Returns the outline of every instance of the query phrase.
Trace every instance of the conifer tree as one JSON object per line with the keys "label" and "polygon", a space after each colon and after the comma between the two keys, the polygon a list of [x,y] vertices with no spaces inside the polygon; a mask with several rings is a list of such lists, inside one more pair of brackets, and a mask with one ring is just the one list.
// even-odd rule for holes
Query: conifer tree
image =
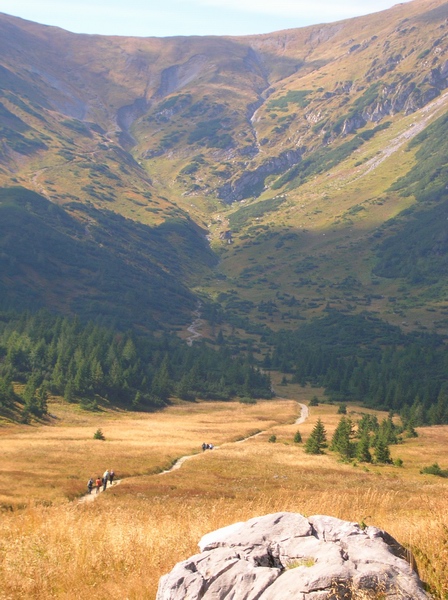
{"label": "conifer tree", "polygon": [[11,381],[7,378],[0,377],[0,406],[6,407],[12,405],[14,400],[15,395]]}
{"label": "conifer tree", "polygon": [[305,452],[312,454],[323,454],[323,449],[327,447],[327,437],[325,428],[320,418],[319,418],[310,435],[305,445]]}
{"label": "conifer tree", "polygon": [[70,379],[69,379],[66,384],[64,390],[64,400],[70,403],[74,401],[75,395],[74,385],[72,380]]}
{"label": "conifer tree", "polygon": [[389,447],[385,441],[381,438],[379,438],[376,444],[375,449],[375,462],[385,464],[392,463],[390,455]]}
{"label": "conifer tree", "polygon": [[343,416],[340,420],[338,425],[333,435],[330,448],[333,451],[339,452],[340,456],[345,460],[351,459],[355,453],[355,447],[352,441],[354,434],[353,424],[350,418]]}
{"label": "conifer tree", "polygon": [[370,452],[370,438],[368,433],[363,433],[360,438],[357,445],[356,450],[356,455],[357,459],[361,462],[365,462],[369,463],[372,462],[372,456]]}
{"label": "conifer tree", "polygon": [[318,398],[317,396],[313,396],[310,401],[309,404],[310,407],[314,406],[318,406],[319,402],[318,403]]}

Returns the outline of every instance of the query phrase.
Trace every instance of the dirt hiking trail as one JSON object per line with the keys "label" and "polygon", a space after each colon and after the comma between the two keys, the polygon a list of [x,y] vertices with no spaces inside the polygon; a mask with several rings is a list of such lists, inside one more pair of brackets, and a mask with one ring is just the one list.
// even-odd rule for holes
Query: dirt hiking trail
{"label": "dirt hiking trail", "polygon": [[[90,494],[88,493],[79,498],[78,503],[82,504],[85,503],[93,502],[102,492],[103,494],[103,487],[101,486],[97,494],[97,492],[96,488],[93,488],[91,493]],[[116,488],[115,487],[121,483],[121,480],[114,480],[113,484],[108,485],[105,491],[107,491],[112,487]]]}
{"label": "dirt hiking trail", "polygon": [[[196,453],[196,454],[184,456],[175,461],[170,468],[157,474],[159,475],[163,475],[178,469],[188,460],[201,457],[203,453]],[[97,494],[96,489],[92,490],[91,494],[86,494],[79,498],[78,503],[81,504],[92,502],[103,492],[102,486]],[[306,421],[309,416],[309,408],[304,404],[298,403],[301,409],[301,413],[295,422],[295,424],[300,424]],[[267,431],[265,430],[248,436],[233,443],[241,443],[258,436]],[[111,488],[121,483],[121,480],[115,480],[112,485],[108,486],[105,491],[107,491]],[[213,450],[219,449],[219,446],[214,446]]]}
{"label": "dirt hiking trail", "polygon": [[[203,454],[198,452],[197,454],[189,455],[180,458],[168,469],[163,471],[158,475],[162,475],[173,471],[180,468],[186,460],[187,460],[199,457]],[[307,405],[300,403],[298,403],[301,408],[301,414],[295,422],[295,424],[299,424],[303,423],[307,419],[309,415],[309,410]],[[248,440],[256,437],[266,432],[266,430],[264,430],[248,436],[244,438],[233,443],[237,444],[242,443]],[[214,446],[213,450],[219,449],[219,446]],[[281,400],[282,398],[278,398]]]}

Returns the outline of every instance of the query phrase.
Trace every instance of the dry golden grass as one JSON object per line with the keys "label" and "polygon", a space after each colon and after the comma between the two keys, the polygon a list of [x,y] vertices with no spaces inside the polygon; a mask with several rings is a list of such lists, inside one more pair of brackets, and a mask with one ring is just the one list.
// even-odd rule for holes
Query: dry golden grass
{"label": "dry golden grass", "polygon": [[[2,456],[0,498],[0,506],[24,506],[37,501],[54,502],[74,498],[84,493],[87,479],[92,475],[102,474],[106,468],[113,468],[120,477],[153,473],[170,467],[174,461],[184,455],[199,452],[203,441],[216,444],[237,439],[282,422],[291,422],[300,411],[293,400],[277,401],[275,412],[267,401],[248,406],[237,402],[193,403],[180,403],[163,411],[154,413],[129,413],[114,411],[91,413],[64,404],[52,403],[49,410],[55,417],[51,425],[0,427],[0,452]],[[103,431],[106,441],[94,440],[93,436],[98,427]]]}
{"label": "dry golden grass", "polygon": [[[197,552],[197,544],[202,534],[234,522],[277,511],[296,511],[305,515],[323,514],[382,527],[414,552],[422,578],[431,584],[435,598],[444,599],[448,593],[448,529],[446,523],[448,482],[440,478],[420,475],[419,469],[437,460],[444,468],[448,463],[448,427],[421,429],[419,437],[392,449],[404,462],[404,467],[354,466],[340,463],[334,455],[307,456],[300,445],[292,444],[293,433],[299,428],[305,438],[320,415],[330,434],[339,419],[336,406],[322,405],[312,408],[308,422],[298,426],[290,423],[297,414],[297,405],[287,401],[273,401],[250,406],[231,404],[202,404],[173,407],[163,414],[134,416],[111,414],[103,426],[106,435],[131,464],[140,465],[134,474],[90,504],[67,502],[51,506],[30,506],[24,510],[2,515],[0,537],[0,599],[89,598],[92,594],[99,599],[154,599],[160,576],[171,569],[175,563]],[[165,474],[145,474],[145,460],[152,468],[166,466],[174,456],[192,453],[200,441],[213,441],[221,447],[186,460],[181,468]],[[93,422],[62,426],[59,432],[76,441],[83,430],[93,434]],[[289,386],[280,390],[294,398],[304,393],[307,399],[317,391]],[[238,443],[233,441],[241,434],[265,428],[270,431]],[[273,431],[279,440],[274,444],[267,441]],[[108,447],[98,442],[95,448]],[[60,464],[61,473],[67,468]]]}

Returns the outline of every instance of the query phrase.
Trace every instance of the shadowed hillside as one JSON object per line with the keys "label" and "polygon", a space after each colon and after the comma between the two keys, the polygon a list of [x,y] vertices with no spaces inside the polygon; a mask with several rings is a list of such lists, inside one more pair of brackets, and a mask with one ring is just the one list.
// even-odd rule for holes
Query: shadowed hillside
{"label": "shadowed hillside", "polygon": [[[62,206],[82,229],[93,219],[95,236],[89,238],[103,258],[88,269],[118,272],[116,242],[129,254],[123,261],[153,277],[157,290],[178,288],[180,295],[170,293],[168,317],[163,293],[148,302],[148,322],[186,322],[197,292],[217,302],[230,288],[245,308],[239,315],[278,328],[318,315],[328,305],[344,311],[370,310],[407,329],[429,328],[446,333],[446,243],[444,230],[446,153],[443,144],[448,81],[447,42],[448,3],[437,0],[417,0],[375,14],[335,23],[248,37],[129,38],[80,35],[2,15],[0,19],[0,121],[3,141],[0,151],[0,183],[5,187],[19,186],[37,192],[52,205]],[[47,276],[37,264],[25,266],[32,252],[15,255],[8,246],[2,257],[20,268],[2,282],[8,289],[7,302],[21,302],[30,292],[41,305],[93,315],[99,308],[82,300],[91,292],[79,293],[82,278],[74,284],[68,269],[56,300],[54,291],[39,292]],[[219,267],[212,276],[213,257],[204,242],[206,230],[214,252],[220,256]],[[142,244],[143,231],[156,233],[162,244]],[[100,303],[111,303],[112,287],[104,286]],[[111,245],[103,242],[103,232],[121,232]],[[139,302],[131,302],[125,310],[129,322],[133,318]],[[188,246],[178,246],[179,236],[189,238]],[[118,275],[124,288],[134,287],[125,278]],[[58,229],[50,218],[45,226]],[[289,310],[296,300],[301,309]],[[35,226],[28,220],[24,230]]]}

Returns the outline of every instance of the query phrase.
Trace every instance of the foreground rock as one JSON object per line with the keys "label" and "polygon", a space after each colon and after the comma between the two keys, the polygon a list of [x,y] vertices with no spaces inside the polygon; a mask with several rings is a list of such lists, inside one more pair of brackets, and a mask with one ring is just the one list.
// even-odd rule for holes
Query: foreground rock
{"label": "foreground rock", "polygon": [[374,527],[360,528],[358,524],[326,516],[314,516],[307,518],[295,513],[276,513],[233,525],[205,535],[199,543],[200,553],[176,565],[171,572],[161,578],[156,600],[315,600],[365,598],[388,598],[396,600],[417,600],[431,598],[423,589],[421,581],[410,565],[407,551],[387,533]]}

